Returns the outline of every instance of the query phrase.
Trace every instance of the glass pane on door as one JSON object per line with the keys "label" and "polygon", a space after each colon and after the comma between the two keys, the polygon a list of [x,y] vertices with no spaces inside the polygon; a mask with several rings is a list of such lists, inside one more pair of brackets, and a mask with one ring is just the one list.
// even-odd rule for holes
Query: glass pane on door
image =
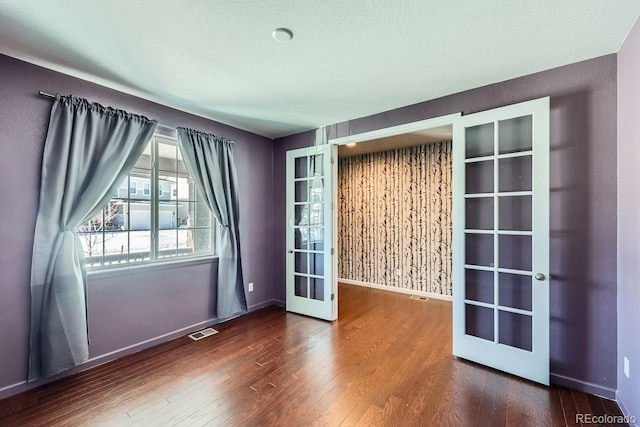
{"label": "glass pane on door", "polygon": [[532,156],[528,155],[529,156],[523,156],[503,158],[499,160],[499,191],[504,192],[532,191]]}
{"label": "glass pane on door", "polygon": [[532,276],[528,275],[513,274],[507,273],[499,273],[499,306],[513,308],[522,310],[531,311],[533,298],[532,293]]}
{"label": "glass pane on door", "polygon": [[532,115],[521,117],[511,119],[499,121],[499,153],[502,154],[512,153],[526,151],[530,151],[532,148],[533,139],[532,130]]}
{"label": "glass pane on door", "polygon": [[465,229],[492,230],[494,227],[494,197],[482,197],[480,198],[470,198],[466,199],[465,224]]}
{"label": "glass pane on door", "polygon": [[489,161],[483,161],[468,163],[466,165],[466,194],[492,193],[494,190],[494,160]]}
{"label": "glass pane on door", "polygon": [[524,116],[466,128],[465,137],[465,213],[464,219],[465,245],[465,333],[471,336],[530,351],[532,343],[532,319],[530,315],[509,311],[514,310],[530,311],[532,307],[532,247],[533,209],[531,190],[533,186],[532,172],[532,116]]}
{"label": "glass pane on door", "polygon": [[308,293],[308,278],[305,276],[296,274],[294,277],[295,277],[295,295],[299,297],[307,297]]}
{"label": "glass pane on door", "polygon": [[528,351],[532,351],[532,318],[530,315],[526,315],[499,310],[499,322],[498,326],[499,332],[499,343],[502,344]]}
{"label": "glass pane on door", "polygon": [[465,241],[465,264],[468,264],[476,266],[483,266],[492,267],[494,264],[494,235],[490,234],[481,234],[467,233]]}
{"label": "glass pane on door", "polygon": [[466,269],[465,274],[465,298],[468,300],[492,304],[494,301],[494,272],[480,270]]}
{"label": "glass pane on door", "polygon": [[295,178],[305,178],[308,176],[307,163],[307,157],[299,157],[295,159]]}
{"label": "glass pane on door", "polygon": [[499,267],[504,268],[518,270],[531,271],[532,267],[532,236],[524,235],[499,235]]}
{"label": "glass pane on door", "polygon": [[466,128],[466,142],[465,146],[466,152],[466,158],[489,156],[494,154],[494,123],[488,123],[482,125]]}
{"label": "glass pane on door", "polygon": [[524,196],[503,196],[499,197],[499,226],[500,230],[532,231],[532,219],[533,215],[532,208],[532,195],[526,195]]}
{"label": "glass pane on door", "polygon": [[490,308],[470,304],[465,305],[466,322],[465,320],[466,332],[467,334],[490,341],[494,341],[494,310]]}

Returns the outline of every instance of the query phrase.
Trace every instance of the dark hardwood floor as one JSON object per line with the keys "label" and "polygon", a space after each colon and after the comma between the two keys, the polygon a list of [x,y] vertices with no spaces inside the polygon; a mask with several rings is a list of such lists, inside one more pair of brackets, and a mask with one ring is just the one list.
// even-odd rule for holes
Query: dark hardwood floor
{"label": "dark hardwood floor", "polygon": [[197,341],[183,337],[4,400],[0,401],[0,426],[27,425],[145,426],[156,425],[330,426],[373,425],[414,426],[551,426],[576,425],[576,413],[621,415],[615,402],[560,387],[544,387],[461,360],[454,360],[451,354],[451,303],[432,299],[428,301],[412,300],[406,295],[341,284],[339,321],[331,323],[284,312],[282,308],[270,307],[217,326],[219,334]]}

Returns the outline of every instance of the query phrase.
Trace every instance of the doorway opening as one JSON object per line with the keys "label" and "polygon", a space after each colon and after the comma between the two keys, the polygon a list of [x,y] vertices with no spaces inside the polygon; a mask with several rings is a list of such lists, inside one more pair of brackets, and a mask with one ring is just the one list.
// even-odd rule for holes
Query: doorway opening
{"label": "doorway opening", "polygon": [[338,213],[337,269],[338,282],[347,284],[364,286],[428,298],[452,300],[452,158],[453,122],[460,114],[456,114],[328,141],[338,146],[338,175],[335,205]]}

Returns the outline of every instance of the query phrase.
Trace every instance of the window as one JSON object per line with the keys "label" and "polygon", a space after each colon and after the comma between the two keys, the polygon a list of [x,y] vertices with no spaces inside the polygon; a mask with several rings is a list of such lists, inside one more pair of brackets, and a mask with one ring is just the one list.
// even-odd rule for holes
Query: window
{"label": "window", "polygon": [[[215,255],[215,229],[211,212],[201,198],[186,168],[176,141],[155,135],[128,175],[123,181],[105,209],[77,230],[83,247],[87,266],[92,267],[148,262],[170,259]],[[138,183],[142,183],[143,195],[136,198]]]}

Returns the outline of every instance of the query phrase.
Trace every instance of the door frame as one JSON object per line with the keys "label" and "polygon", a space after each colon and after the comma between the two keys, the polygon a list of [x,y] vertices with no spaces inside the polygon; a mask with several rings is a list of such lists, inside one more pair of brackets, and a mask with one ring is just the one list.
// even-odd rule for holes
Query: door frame
{"label": "door frame", "polygon": [[[327,143],[338,146],[354,143],[365,143],[373,140],[426,130],[439,127],[450,125],[453,129],[456,121],[464,115],[460,112],[447,115],[426,119],[408,123],[365,132],[347,136],[328,139]],[[333,192],[334,222],[337,225],[338,198],[337,183],[338,179],[335,179]],[[337,290],[337,252],[337,226],[336,227],[336,235],[334,243],[336,250],[333,258],[335,275],[334,275],[336,288]],[[455,212],[453,212],[452,219],[452,229],[453,229],[455,218]],[[336,151],[336,172],[338,172],[338,160]],[[452,134],[452,144],[455,144],[455,142]],[[338,294],[336,291],[336,304],[338,299]],[[452,250],[454,243],[452,240]]]}
{"label": "door frame", "polygon": [[462,117],[462,112],[437,117],[379,129],[347,136],[334,138],[328,140],[328,144],[343,145],[351,143],[358,143],[367,142],[371,140],[395,136],[403,134],[421,131],[448,125],[453,125],[456,120]]}
{"label": "door frame", "polygon": [[[454,131],[452,137],[453,150],[459,149],[460,140],[456,141],[455,129],[460,127],[458,125],[463,116],[462,112],[437,117],[408,123],[351,135],[329,139],[327,143],[337,145],[343,145],[351,143],[366,143],[367,141],[430,129],[436,127],[450,125]],[[464,208],[457,202],[453,196],[456,190],[452,188],[453,207],[452,216],[452,230],[456,230],[460,223],[464,224]],[[452,250],[454,254],[460,253],[460,240],[456,236],[452,236]],[[524,101],[503,105],[498,108],[512,106],[518,104],[527,104],[538,100],[528,101]],[[334,191],[333,202],[335,207],[334,211],[337,215],[338,204],[337,195],[337,191]],[[452,311],[452,328],[459,326],[459,319],[456,319]],[[453,297],[455,301],[456,295],[455,277],[453,278],[454,285],[452,289]],[[485,111],[491,111],[497,108],[489,108],[480,112],[467,114],[480,114]],[[456,166],[454,163],[452,173],[456,173]],[[453,264],[452,268],[456,264],[456,260],[452,259]],[[456,276],[455,267],[452,272]],[[337,272],[337,264],[334,264],[336,268]],[[547,223],[549,219],[547,214]],[[550,120],[549,116],[546,120]]]}
{"label": "door frame", "polygon": [[[359,143],[366,143],[373,140],[427,130],[443,126],[451,126],[452,133],[456,122],[462,117],[462,113],[454,113],[417,121],[356,134],[339,137],[327,140],[327,143],[335,146]],[[334,277],[337,284],[338,278],[338,239],[337,235],[338,223],[338,181],[337,177],[339,165],[338,164],[338,151],[336,148],[336,162],[335,167],[336,179],[334,179],[333,198],[332,202],[333,206],[333,227],[335,231],[335,239],[333,243],[335,250],[333,256]],[[451,218],[452,223],[456,220],[454,211]],[[452,301],[454,298],[446,298],[447,301]],[[453,249],[455,242],[452,240],[451,244]],[[456,143],[451,135],[452,144]]]}

